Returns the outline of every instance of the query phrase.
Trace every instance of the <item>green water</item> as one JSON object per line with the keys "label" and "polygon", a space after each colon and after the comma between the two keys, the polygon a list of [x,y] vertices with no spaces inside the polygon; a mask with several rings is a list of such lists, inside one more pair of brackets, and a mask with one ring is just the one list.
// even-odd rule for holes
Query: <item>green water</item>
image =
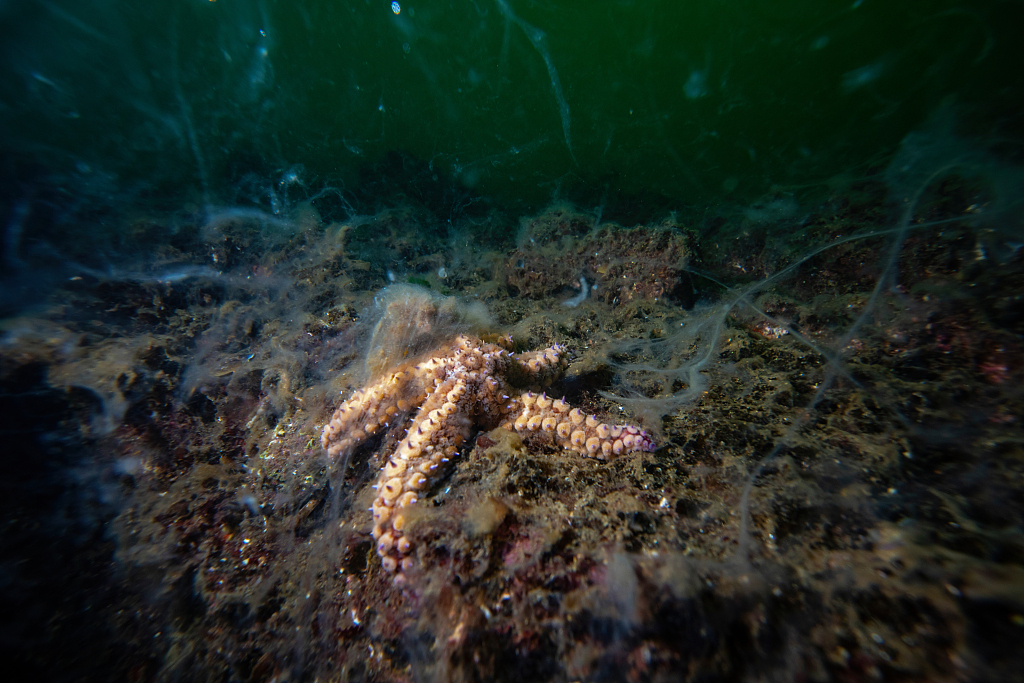
{"label": "green water", "polygon": [[786,197],[801,203],[881,169],[904,137],[939,114],[954,119],[958,134],[1019,154],[1023,49],[1017,35],[1024,13],[1019,2],[708,1],[526,2],[519,0],[448,2],[325,1],[221,0],[130,2],[21,1],[0,4],[4,78],[0,80],[0,129],[7,176],[22,186],[4,193],[8,203],[33,192],[25,183],[53,186],[79,216],[99,207],[165,209],[216,204],[266,207],[328,187],[352,193],[379,171],[387,153],[401,152],[407,179],[435,181],[518,212],[530,212],[554,199],[569,199],[589,208],[606,207],[618,216],[677,208],[742,207]]}

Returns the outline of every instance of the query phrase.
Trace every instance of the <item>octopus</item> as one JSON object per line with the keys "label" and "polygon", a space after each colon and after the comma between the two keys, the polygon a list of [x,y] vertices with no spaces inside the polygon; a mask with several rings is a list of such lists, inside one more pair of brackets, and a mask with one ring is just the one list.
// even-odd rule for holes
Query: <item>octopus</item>
{"label": "octopus", "polygon": [[517,354],[510,352],[508,339],[503,346],[461,334],[419,363],[404,363],[361,390],[337,408],[323,429],[321,442],[330,459],[344,458],[360,443],[380,431],[410,425],[381,470],[372,507],[373,523],[372,533],[383,568],[400,584],[414,564],[412,540],[405,534],[407,514],[474,431],[502,427],[529,436],[548,439],[568,451],[604,460],[632,452],[655,450],[654,440],[644,431],[630,424],[611,425],[565,402],[536,392],[563,374],[567,364],[565,347],[559,344],[540,351]]}

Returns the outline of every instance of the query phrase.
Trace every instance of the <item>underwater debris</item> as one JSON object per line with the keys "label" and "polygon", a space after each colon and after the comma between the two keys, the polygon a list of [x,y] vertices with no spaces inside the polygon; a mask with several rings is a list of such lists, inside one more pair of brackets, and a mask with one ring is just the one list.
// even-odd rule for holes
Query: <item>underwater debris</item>
{"label": "underwater debris", "polygon": [[562,125],[564,139],[571,158],[578,165],[574,152],[571,137],[571,116],[568,104],[564,96],[559,77],[553,61],[547,47],[547,41],[545,32],[526,22],[516,15],[504,0],[496,0],[501,14],[508,20],[518,25],[545,62],[548,72],[551,85],[558,107]]}
{"label": "underwater debris", "polygon": [[383,373],[449,340],[458,332],[482,332],[492,325],[489,314],[480,302],[464,301],[456,297],[446,297],[421,286],[409,284],[394,284],[379,291],[374,298],[373,315],[378,319],[373,329],[365,362],[367,380],[376,379]]}
{"label": "underwater debris", "polygon": [[575,296],[562,302],[562,305],[573,309],[587,299],[590,293],[590,286],[585,277],[580,277],[579,281],[580,287],[580,292]]}

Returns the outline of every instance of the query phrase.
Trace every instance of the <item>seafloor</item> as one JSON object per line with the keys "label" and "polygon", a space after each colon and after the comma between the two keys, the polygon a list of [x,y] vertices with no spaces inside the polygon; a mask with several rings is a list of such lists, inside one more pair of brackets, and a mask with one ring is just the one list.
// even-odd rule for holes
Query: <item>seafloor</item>
{"label": "seafloor", "polygon": [[[43,680],[382,681],[1024,680],[1024,433],[1022,429],[1024,263],[1018,250],[996,255],[975,223],[976,199],[954,180],[925,196],[898,230],[880,187],[834,197],[785,232],[751,220],[619,226],[563,206],[523,220],[504,242],[475,241],[470,231],[441,238],[422,213],[396,209],[342,223],[322,222],[310,206],[293,220],[295,232],[268,237],[266,224],[239,213],[202,226],[202,248],[166,247],[158,259],[194,265],[149,275],[80,273],[51,295],[46,305],[5,322],[0,348],[0,420],[5,442],[2,611],[9,656]],[[372,483],[398,438],[391,429],[363,443],[344,469],[321,450],[319,431],[335,407],[366,380],[365,362],[391,281],[428,287],[437,295],[419,320],[428,327],[510,336],[520,351],[566,343],[572,361],[547,392],[609,419],[640,422],[657,437],[659,449],[599,462],[500,429],[475,435],[421,498],[413,528],[417,565],[401,586],[383,569],[370,536]],[[576,307],[562,305],[580,293],[582,276],[592,291]]]}

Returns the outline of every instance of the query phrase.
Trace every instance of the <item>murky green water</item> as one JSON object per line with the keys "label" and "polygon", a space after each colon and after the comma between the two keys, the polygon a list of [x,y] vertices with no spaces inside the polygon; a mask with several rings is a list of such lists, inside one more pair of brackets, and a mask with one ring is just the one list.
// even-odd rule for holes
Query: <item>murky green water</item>
{"label": "murky green water", "polygon": [[231,0],[139,3],[45,1],[4,3],[3,143],[10,162],[37,163],[69,192],[89,191],[97,203],[135,200],[141,204],[271,202],[270,192],[297,170],[296,182],[355,190],[369,167],[390,152],[402,152],[440,177],[517,210],[534,210],[557,196],[595,207],[744,205],[779,196],[801,199],[879,170],[906,134],[925,125],[938,110],[951,109],[960,132],[990,141],[1018,139],[1024,51],[1016,37],[1024,12],[1011,2],[677,2],[403,2],[287,2]]}

